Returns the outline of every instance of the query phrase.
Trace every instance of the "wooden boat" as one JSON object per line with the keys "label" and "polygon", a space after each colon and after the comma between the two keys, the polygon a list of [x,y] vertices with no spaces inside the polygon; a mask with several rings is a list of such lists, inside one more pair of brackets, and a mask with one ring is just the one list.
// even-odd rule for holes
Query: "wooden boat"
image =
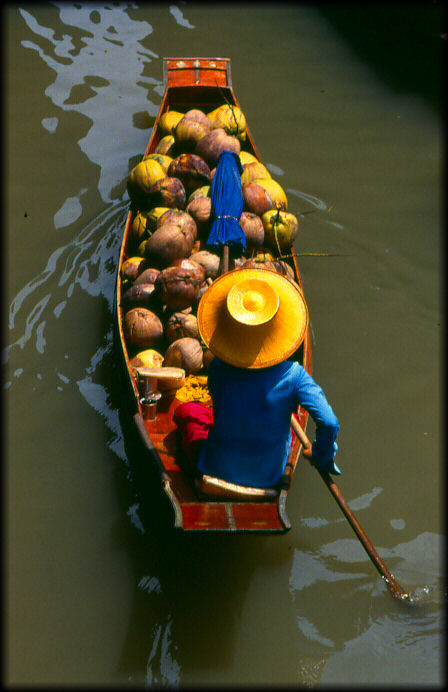
{"label": "wooden boat", "polygon": [[[186,532],[202,532],[207,531],[232,532],[285,533],[291,526],[286,511],[286,501],[301,448],[299,440],[294,438],[281,484],[268,492],[253,491],[212,480],[199,488],[194,476],[185,467],[173,414],[179,403],[177,398],[162,396],[157,405],[157,414],[152,420],[153,412],[148,416],[148,406],[142,402],[141,382],[130,365],[131,354],[127,346],[123,330],[124,309],[122,305],[123,283],[120,270],[125,260],[133,254],[130,244],[130,235],[134,213],[131,207],[127,218],[118,265],[115,296],[114,336],[123,380],[123,400],[142,445],[141,454],[146,455],[146,460],[155,470],[157,480],[169,501],[174,527]],[[161,137],[158,127],[160,117],[168,110],[184,112],[192,108],[199,109],[207,113],[226,102],[239,107],[232,87],[230,58],[163,58],[164,95],[144,156],[154,151]],[[300,362],[307,371],[311,374],[311,342],[308,328],[304,341],[293,357]],[[248,128],[247,137],[242,148],[261,160]],[[295,280],[302,289],[299,271],[294,254],[287,260],[294,272]],[[297,414],[300,425],[306,429],[308,413],[299,407]]]}

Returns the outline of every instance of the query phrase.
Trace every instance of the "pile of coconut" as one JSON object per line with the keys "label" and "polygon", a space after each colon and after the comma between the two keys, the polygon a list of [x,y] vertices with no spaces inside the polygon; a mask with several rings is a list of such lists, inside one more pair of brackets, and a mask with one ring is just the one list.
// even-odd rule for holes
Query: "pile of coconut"
{"label": "pile of coconut", "polygon": [[159,139],[154,152],[146,156],[130,173],[127,188],[131,200],[132,224],[127,247],[127,257],[121,268],[122,288],[123,330],[132,366],[165,366],[183,368],[187,374],[205,373],[213,355],[201,344],[196,315],[199,300],[219,273],[220,255],[205,246],[211,226],[211,185],[220,153],[227,149],[239,155],[243,168],[241,177],[244,208],[239,221],[246,237],[247,246],[244,257],[235,260],[235,266],[262,266],[280,272],[294,282],[294,272],[290,265],[279,257],[289,251],[298,231],[298,218],[288,211],[287,197],[279,183],[273,180],[268,170],[255,156],[244,150],[247,132],[245,117],[239,108],[225,104],[207,114],[197,109],[182,113],[170,109],[160,117],[157,132]]}

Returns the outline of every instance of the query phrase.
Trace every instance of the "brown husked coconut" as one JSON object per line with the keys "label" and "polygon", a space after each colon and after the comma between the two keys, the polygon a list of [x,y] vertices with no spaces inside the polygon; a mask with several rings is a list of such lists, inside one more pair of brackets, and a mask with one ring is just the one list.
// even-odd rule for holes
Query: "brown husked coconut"
{"label": "brown husked coconut", "polygon": [[179,122],[174,131],[174,135],[177,147],[182,151],[186,152],[193,150],[198,142],[208,133],[214,128],[209,118],[203,113],[195,108],[187,112]]}
{"label": "brown husked coconut", "polygon": [[190,255],[199,252],[201,248],[201,241],[202,240],[198,239],[194,242]]}
{"label": "brown husked coconut", "polygon": [[211,225],[211,197],[198,197],[189,202],[186,208],[186,212],[193,218],[196,224],[198,235],[204,235],[209,232]]}
{"label": "brown husked coconut", "polygon": [[180,228],[177,224],[168,222],[161,225],[145,243],[145,254],[150,263],[158,267],[164,268],[171,264],[178,259],[187,258],[191,253],[193,246],[193,239],[189,231]]}
{"label": "brown husked coconut", "polygon": [[246,237],[246,252],[250,251],[254,248],[263,246],[265,234],[264,227],[261,218],[257,215],[253,213],[243,211],[239,220],[240,225],[243,230]]}
{"label": "brown husked coconut", "polygon": [[197,273],[200,278],[201,276],[203,281],[205,274],[203,268],[196,262],[190,257],[177,260],[173,262],[171,266],[180,268],[188,270]]}
{"label": "brown husked coconut", "polygon": [[183,184],[186,190],[187,196],[194,190],[204,186],[210,184],[210,169],[204,160],[200,157],[192,153],[184,153],[173,159],[167,171],[169,176],[179,178]]}
{"label": "brown husked coconut", "polygon": [[136,307],[127,312],[123,321],[123,330],[126,344],[143,349],[152,347],[158,343],[163,336],[163,326],[161,321],[157,315],[151,311],[145,308]]}
{"label": "brown husked coconut", "polygon": [[157,277],[161,270],[154,268],[147,268],[142,271],[137,277],[134,282],[134,286],[141,284],[154,284]]}
{"label": "brown husked coconut", "polygon": [[193,313],[192,307],[190,306],[181,310],[173,310],[168,307],[168,306],[164,305],[163,308],[164,318],[164,322],[166,322],[173,313],[174,312],[179,312],[183,314],[189,314]]}
{"label": "brown husked coconut", "polygon": [[205,276],[203,269],[198,263],[189,260],[185,260],[177,266],[170,266],[163,270],[158,277],[155,283],[155,287],[157,295],[162,303],[166,305],[171,309],[177,311],[190,307],[197,297]]}
{"label": "brown husked coconut", "polygon": [[168,319],[165,326],[165,335],[168,342],[170,343],[184,337],[191,337],[199,340],[199,334],[197,317],[191,313],[187,314],[180,312],[174,312]]}
{"label": "brown husked coconut", "polygon": [[276,260],[274,263],[277,271],[288,278],[293,281],[295,280],[295,274],[293,269],[286,261],[282,260]]}
{"label": "brown husked coconut", "polygon": [[256,214],[261,217],[265,212],[275,207],[275,205],[266,189],[255,183],[242,184],[242,193],[244,206],[244,210]]}
{"label": "brown husked coconut", "polygon": [[242,257],[238,257],[233,260],[235,269],[240,268],[241,268],[246,261],[247,261],[245,256],[240,256]]}
{"label": "brown husked coconut", "polygon": [[226,134],[225,130],[221,128],[217,128],[207,134],[199,140],[195,148],[194,153],[204,159],[208,165],[210,169],[216,167],[220,155],[224,150],[231,151],[239,155],[241,148],[239,140],[234,136]]}
{"label": "brown husked coconut", "polygon": [[196,374],[201,369],[203,360],[203,351],[200,342],[196,339],[189,337],[183,337],[171,343],[168,347],[165,353],[165,357],[163,365],[169,367],[178,367],[184,369],[187,374]]}
{"label": "brown husked coconut", "polygon": [[198,292],[193,305],[193,309],[196,309],[202,297],[209,287],[213,282],[212,278],[207,278],[201,285]]}
{"label": "brown husked coconut", "polygon": [[204,112],[199,109],[191,109],[186,112],[184,117],[199,122],[201,122],[208,127],[212,127],[213,129],[213,124],[210,118]]}
{"label": "brown husked coconut", "polygon": [[177,178],[168,176],[159,180],[152,185],[148,194],[148,208],[155,207],[166,207],[178,209],[183,209],[186,204],[186,192],[183,183]]}
{"label": "brown husked coconut", "polygon": [[205,274],[205,278],[209,278],[215,279],[218,274],[220,261],[220,257],[216,254],[206,250],[202,250],[191,255],[189,259],[201,265],[203,269]]}
{"label": "brown husked coconut", "polygon": [[262,259],[256,257],[246,260],[242,265],[243,267],[248,268],[264,268],[269,269],[272,271],[277,271],[276,267],[273,261],[266,259]]}
{"label": "brown husked coconut", "polygon": [[126,311],[135,307],[143,307],[152,310],[154,306],[154,284],[148,284],[141,283],[141,284],[132,286],[122,295],[121,305]]}
{"label": "brown husked coconut", "polygon": [[195,241],[197,237],[197,226],[193,217],[187,212],[172,209],[165,212],[159,219],[157,223],[157,228],[158,228],[165,223],[169,222],[178,225],[180,229],[188,231]]}

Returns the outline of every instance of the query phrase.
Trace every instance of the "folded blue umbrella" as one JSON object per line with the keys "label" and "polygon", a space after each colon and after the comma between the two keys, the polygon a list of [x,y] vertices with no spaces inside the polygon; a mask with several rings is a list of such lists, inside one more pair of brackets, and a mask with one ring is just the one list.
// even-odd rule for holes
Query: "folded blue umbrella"
{"label": "folded blue umbrella", "polygon": [[227,245],[232,249],[232,253],[236,256],[241,255],[246,247],[246,238],[244,232],[239,223],[240,216],[243,210],[243,203],[241,177],[243,169],[238,155],[231,151],[224,150],[220,155],[211,186],[211,211],[212,225],[207,242],[207,246],[218,248]]}

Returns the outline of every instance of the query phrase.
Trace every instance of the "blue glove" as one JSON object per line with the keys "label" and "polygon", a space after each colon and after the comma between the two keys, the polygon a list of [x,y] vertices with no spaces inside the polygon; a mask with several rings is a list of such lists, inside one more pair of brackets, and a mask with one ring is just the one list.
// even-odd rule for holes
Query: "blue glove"
{"label": "blue glove", "polygon": [[[340,475],[342,473],[341,471],[334,461],[334,459],[328,460],[320,460],[315,458],[314,451],[314,442],[313,444],[313,459],[315,463],[317,469],[324,472],[332,474]],[[336,442],[333,443],[334,453],[334,457],[338,450],[338,446]]]}
{"label": "blue glove", "polygon": [[342,473],[341,471],[334,461],[327,461],[327,462],[320,464],[316,464],[316,466],[319,470],[330,474],[334,474],[339,475]]}

